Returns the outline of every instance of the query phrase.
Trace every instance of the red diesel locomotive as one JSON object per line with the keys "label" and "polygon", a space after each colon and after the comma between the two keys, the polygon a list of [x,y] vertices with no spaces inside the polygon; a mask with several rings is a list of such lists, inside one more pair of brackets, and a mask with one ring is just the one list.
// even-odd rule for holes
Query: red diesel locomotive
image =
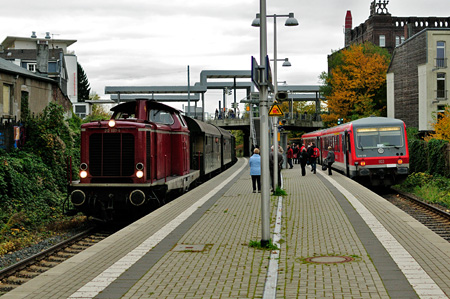
{"label": "red diesel locomotive", "polygon": [[321,154],[318,162],[322,164],[328,153],[328,147],[331,146],[335,153],[335,161],[333,168],[362,183],[371,186],[390,186],[402,181],[406,178],[409,172],[409,158],[406,127],[403,121],[397,119],[380,117],[368,117],[330,128],[316,131],[305,134],[301,137],[304,143],[314,142],[320,150]]}
{"label": "red diesel locomotive", "polygon": [[136,218],[146,214],[163,204],[168,192],[174,190],[187,190],[194,182],[223,170],[236,160],[234,138],[228,131],[182,115],[178,110],[159,102],[147,100],[137,100],[112,107],[113,115],[109,121],[100,121],[83,124],[81,130],[81,150],[80,181],[71,182],[69,186],[70,199],[75,209],[98,220],[106,221]]}

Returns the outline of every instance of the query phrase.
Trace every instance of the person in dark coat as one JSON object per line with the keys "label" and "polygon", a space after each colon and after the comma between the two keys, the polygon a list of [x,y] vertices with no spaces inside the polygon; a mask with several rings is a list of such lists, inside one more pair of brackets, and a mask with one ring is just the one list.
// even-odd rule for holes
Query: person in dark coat
{"label": "person in dark coat", "polygon": [[294,164],[298,164],[298,162],[299,154],[300,154],[298,146],[297,146],[294,142],[292,146],[293,154]]}
{"label": "person in dark coat", "polygon": [[328,149],[328,153],[326,158],[328,170],[328,175],[332,175],[332,171],[331,167],[332,165],[335,161],[335,155],[334,151],[333,151],[331,146],[329,146]]}
{"label": "person in dark coat", "polygon": [[305,147],[303,147],[303,148],[300,154],[299,153],[300,158],[300,162],[302,174],[302,176],[305,176],[306,174],[306,166],[308,159],[308,154]]}
{"label": "person in dark coat", "polygon": [[[271,177],[272,187],[272,189],[273,193],[276,189],[276,186],[274,186],[274,170],[273,168],[274,158],[273,154],[274,156],[273,150],[274,152],[274,148],[272,145],[272,151],[270,152],[269,159],[269,165]],[[281,172],[283,161],[282,150],[281,147],[278,148],[281,149],[281,152],[277,150],[278,168],[278,187],[281,187]]]}

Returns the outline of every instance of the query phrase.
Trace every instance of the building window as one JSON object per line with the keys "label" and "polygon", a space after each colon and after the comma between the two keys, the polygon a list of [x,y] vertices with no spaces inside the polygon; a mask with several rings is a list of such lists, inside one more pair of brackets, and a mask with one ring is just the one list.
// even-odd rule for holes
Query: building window
{"label": "building window", "polygon": [[445,46],[445,42],[443,41],[438,41],[437,43],[436,62],[436,67],[439,68],[445,68],[446,66]]}
{"label": "building window", "polygon": [[437,121],[438,121],[444,117],[445,111],[445,105],[438,105],[437,108]]}
{"label": "building window", "polygon": [[385,35],[380,35],[379,38],[379,46],[381,47],[385,47],[386,45],[386,40]]}
{"label": "building window", "polygon": [[84,105],[75,105],[75,113],[79,118],[83,119],[85,118],[87,113],[86,108],[86,106]]}
{"label": "building window", "polygon": [[3,116],[12,116],[12,92],[11,94],[12,89],[11,85],[8,85],[4,84],[3,87]]}
{"label": "building window", "polygon": [[32,72],[36,72],[36,63],[28,63],[27,65],[27,69]]}
{"label": "building window", "polygon": [[446,74],[444,73],[437,73],[437,87],[436,98],[439,100],[446,99],[447,94],[446,89]]}
{"label": "building window", "polygon": [[404,42],[405,38],[404,36],[396,36],[396,46],[398,46]]}

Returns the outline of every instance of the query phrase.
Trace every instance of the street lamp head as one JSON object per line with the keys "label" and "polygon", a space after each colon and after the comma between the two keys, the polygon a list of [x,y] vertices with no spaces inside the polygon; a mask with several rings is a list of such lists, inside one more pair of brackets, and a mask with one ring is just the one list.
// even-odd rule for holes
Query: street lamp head
{"label": "street lamp head", "polygon": [[285,23],[285,26],[298,26],[299,24],[298,20],[294,17],[294,13],[289,13],[289,16]]}
{"label": "street lamp head", "polygon": [[260,27],[260,14],[258,13],[257,12],[256,17],[252,22],[252,26],[255,27]]}
{"label": "street lamp head", "polygon": [[291,65],[291,64],[288,59],[289,58],[285,58],[285,59],[282,65],[284,67],[290,67]]}

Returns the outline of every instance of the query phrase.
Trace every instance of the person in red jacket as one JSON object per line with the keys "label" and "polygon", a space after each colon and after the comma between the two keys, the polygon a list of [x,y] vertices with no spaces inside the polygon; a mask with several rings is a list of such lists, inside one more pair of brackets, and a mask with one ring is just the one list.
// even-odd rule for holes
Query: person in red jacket
{"label": "person in red jacket", "polygon": [[287,162],[289,165],[289,169],[292,169],[293,167],[292,158],[293,160],[294,155],[293,150],[290,145],[287,145],[287,150],[286,154]]}

